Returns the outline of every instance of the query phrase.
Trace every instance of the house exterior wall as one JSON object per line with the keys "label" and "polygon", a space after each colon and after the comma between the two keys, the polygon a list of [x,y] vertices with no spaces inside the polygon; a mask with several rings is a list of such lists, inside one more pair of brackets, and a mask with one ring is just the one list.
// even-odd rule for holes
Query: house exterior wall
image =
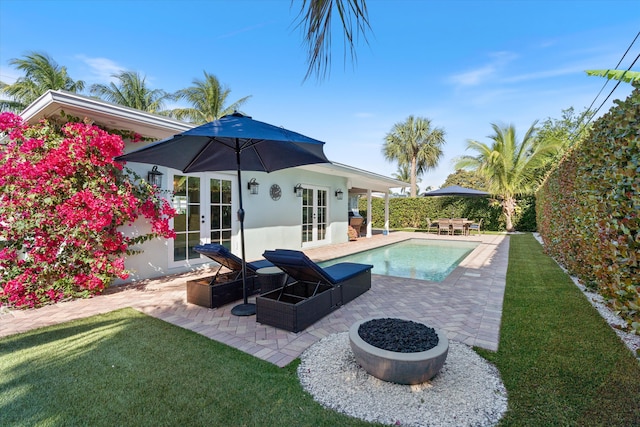
{"label": "house exterior wall", "polygon": [[[243,207],[245,211],[245,249],[247,261],[261,258],[264,250],[277,248],[292,249],[302,249],[302,198],[295,196],[294,186],[299,183],[306,187],[313,186],[327,191],[328,219],[326,239],[317,245],[335,244],[347,241],[348,196],[338,201],[334,193],[339,188],[346,193],[347,180],[343,177],[307,171],[295,168],[270,173],[246,171],[242,171]],[[117,284],[197,270],[213,264],[205,257],[176,264],[172,259],[172,244],[169,240],[157,238],[131,249],[142,251],[127,257],[125,264],[131,275],[127,280],[117,280],[113,283]],[[240,224],[236,214],[239,204],[236,172],[199,174],[206,178],[222,178],[232,182],[232,234],[231,249],[236,255],[241,256]],[[186,175],[179,171],[160,166],[156,169],[162,173],[162,187],[167,199],[172,200],[170,190],[174,174]],[[132,236],[150,232],[150,225],[143,218],[133,224],[120,228],[125,235]],[[153,166],[139,163],[127,163],[127,167],[144,179]],[[249,194],[247,183],[253,177],[260,185],[258,195]],[[272,200],[269,190],[274,183],[280,186],[282,194],[279,200]],[[204,238],[200,243],[209,243],[208,239]]]}

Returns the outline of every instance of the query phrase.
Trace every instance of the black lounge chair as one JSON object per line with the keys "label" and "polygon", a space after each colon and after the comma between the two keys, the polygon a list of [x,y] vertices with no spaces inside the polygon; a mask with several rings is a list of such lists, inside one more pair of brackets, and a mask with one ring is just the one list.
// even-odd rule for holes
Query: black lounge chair
{"label": "black lounge chair", "polygon": [[[225,246],[218,244],[206,244],[193,247],[195,251],[211,259],[220,265],[212,281],[213,284],[223,266],[230,270],[235,275],[234,280],[241,278],[242,270],[242,259],[233,254]],[[266,267],[273,267],[272,263],[264,259],[250,262],[246,262],[246,270],[248,276],[255,275],[258,269]]]}
{"label": "black lounge chair", "polygon": [[[210,308],[216,308],[243,298],[242,260],[220,244],[207,244],[196,246],[194,250],[221,265],[213,276],[200,279],[187,281],[187,302]],[[258,269],[274,265],[264,259],[246,263],[246,273],[247,294],[252,295],[259,290],[259,284],[256,279]],[[231,271],[220,274],[223,267]]]}
{"label": "black lounge chair", "polygon": [[296,332],[304,329],[340,306],[349,302],[370,289],[371,285],[371,273],[372,265],[352,263],[340,263],[324,268],[319,266],[300,251],[279,249],[272,251],[265,251],[263,256],[269,261],[286,273],[292,281],[280,289],[256,297],[257,313],[257,322]]}

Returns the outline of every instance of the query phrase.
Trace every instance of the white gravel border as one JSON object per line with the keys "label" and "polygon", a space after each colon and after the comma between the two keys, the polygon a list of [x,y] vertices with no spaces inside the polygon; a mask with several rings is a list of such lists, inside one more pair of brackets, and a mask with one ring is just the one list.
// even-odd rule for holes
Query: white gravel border
{"label": "white gravel border", "polygon": [[[640,353],[637,352],[640,350],[640,336],[619,329],[618,327],[626,327],[627,325],[623,319],[607,306],[603,297],[599,294],[588,289],[582,285],[577,277],[569,275],[575,285],[585,294],[586,298],[612,328],[625,345],[627,346],[634,356],[640,360]],[[534,236],[543,247],[544,242],[539,233],[533,233]],[[555,262],[568,274],[567,270],[560,263]]]}
{"label": "white gravel border", "polygon": [[409,426],[493,426],[501,419],[507,409],[507,393],[496,368],[466,345],[449,340],[449,352],[442,370],[430,381],[417,385],[403,385],[386,382],[373,377],[357,364],[349,344],[348,331],[328,336],[308,348],[301,356],[301,363],[297,369],[302,386],[320,404],[347,415],[367,421],[390,425]]}

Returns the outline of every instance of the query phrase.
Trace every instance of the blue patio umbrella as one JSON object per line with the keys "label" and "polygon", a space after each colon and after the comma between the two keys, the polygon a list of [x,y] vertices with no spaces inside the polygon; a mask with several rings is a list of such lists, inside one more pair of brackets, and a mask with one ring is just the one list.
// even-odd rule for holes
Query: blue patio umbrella
{"label": "blue patio umbrella", "polygon": [[[448,196],[471,197],[481,197],[488,196],[490,193],[483,191],[468,188],[460,186],[454,185],[427,192],[422,195],[426,197],[441,196]],[[453,212],[453,206],[452,209],[452,214]]]}
{"label": "blue patio umbrella", "polygon": [[246,264],[244,234],[244,221],[245,213],[243,208],[241,170],[270,172],[303,165],[322,163],[330,163],[322,150],[325,143],[286,129],[255,120],[237,112],[235,113],[194,128],[172,137],[149,145],[139,150],[117,157],[116,160],[155,164],[180,170],[185,173],[215,171],[237,171],[239,197],[239,208],[237,214],[240,224],[242,260],[243,302],[232,309],[234,315],[255,315],[255,304],[248,304],[246,280]]}

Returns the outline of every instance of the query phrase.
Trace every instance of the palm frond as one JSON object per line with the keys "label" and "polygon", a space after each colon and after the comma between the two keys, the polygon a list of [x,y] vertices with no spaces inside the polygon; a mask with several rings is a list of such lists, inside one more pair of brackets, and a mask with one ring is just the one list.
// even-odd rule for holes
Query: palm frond
{"label": "palm frond", "polygon": [[337,12],[343,29],[346,61],[347,50],[354,62],[357,58],[355,47],[356,38],[360,36],[368,43],[366,34],[370,27],[365,0],[303,0],[297,19],[299,22],[297,27],[303,27],[304,37],[304,42],[307,46],[308,56],[308,68],[304,80],[308,79],[314,72],[319,79],[326,77],[331,65],[332,37],[331,30],[334,8]]}

